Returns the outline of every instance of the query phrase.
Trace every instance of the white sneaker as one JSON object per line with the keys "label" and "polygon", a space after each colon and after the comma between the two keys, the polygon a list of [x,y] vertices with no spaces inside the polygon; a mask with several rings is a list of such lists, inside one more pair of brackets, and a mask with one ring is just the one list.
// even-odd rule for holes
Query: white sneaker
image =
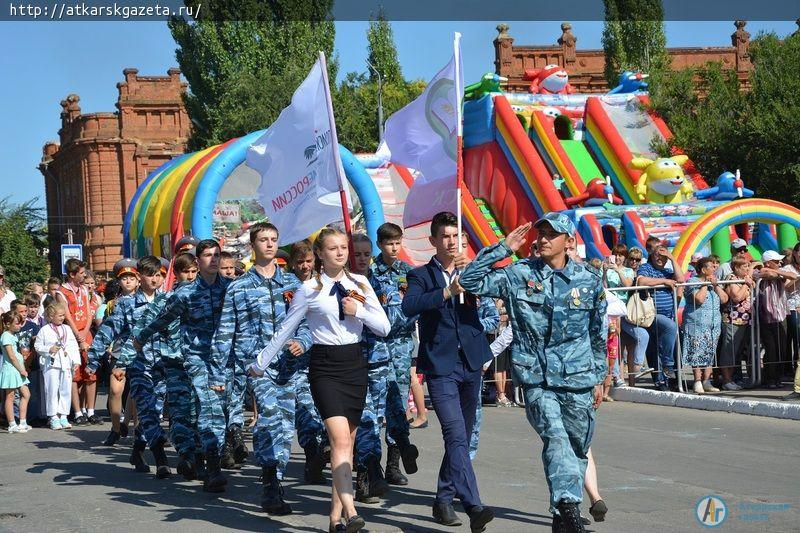
{"label": "white sneaker", "polygon": [[9,426],[7,431],[9,434],[18,433],[22,433],[19,426],[16,424],[14,424]]}
{"label": "white sneaker", "polygon": [[694,393],[699,394],[704,394],[705,392],[703,385],[701,381],[694,381],[693,390]]}
{"label": "white sneaker", "polygon": [[618,378],[614,378],[613,385],[614,387],[621,388],[628,387],[628,385],[626,381],[620,377],[616,377]]}
{"label": "white sneaker", "polygon": [[702,381],[702,385],[705,392],[720,392],[720,389],[713,386],[710,380]]}
{"label": "white sneaker", "polygon": [[23,424],[17,426],[19,427],[21,433],[26,433],[32,429],[27,423]]}
{"label": "white sneaker", "polygon": [[729,382],[724,384],[723,383],[722,389],[728,391],[737,391],[742,390],[742,387],[737,384],[734,382]]}
{"label": "white sneaker", "polygon": [[50,429],[53,430],[61,430],[62,426],[59,418],[56,417],[52,417],[50,421]]}

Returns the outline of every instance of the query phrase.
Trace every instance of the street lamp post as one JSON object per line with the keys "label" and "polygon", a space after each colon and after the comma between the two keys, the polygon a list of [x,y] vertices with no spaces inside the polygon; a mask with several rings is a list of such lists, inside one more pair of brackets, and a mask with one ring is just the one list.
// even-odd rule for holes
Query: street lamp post
{"label": "street lamp post", "polygon": [[380,73],[374,65],[367,59],[366,61],[370,69],[375,73],[377,77],[378,89],[378,126],[379,144],[382,144],[384,140],[383,113],[382,96],[382,78]]}

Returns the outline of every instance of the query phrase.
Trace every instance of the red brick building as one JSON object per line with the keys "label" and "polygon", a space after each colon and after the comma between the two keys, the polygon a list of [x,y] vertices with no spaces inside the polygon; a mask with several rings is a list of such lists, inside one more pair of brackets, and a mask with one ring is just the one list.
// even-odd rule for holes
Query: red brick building
{"label": "red brick building", "polygon": [[[610,89],[604,75],[605,60],[603,49],[590,49],[578,50],[576,46],[578,39],[572,31],[571,23],[566,22],[560,25],[562,32],[553,45],[514,45],[514,38],[508,33],[509,25],[500,23],[497,27],[498,35],[494,40],[495,54],[495,73],[508,78],[508,82],[502,85],[503,89],[512,92],[527,92],[530,82],[523,79],[525,69],[542,68],[549,64],[556,64],[565,68],[569,75],[569,81],[578,93],[605,93]],[[721,62],[724,68],[734,69],[742,87],[747,89],[749,76],[752,66],[749,54],[750,35],[746,30],[746,21],[733,21],[735,29],[731,36],[731,46],[715,47],[684,47],[667,49],[671,59],[671,68],[677,70],[692,66],[700,66],[708,62]]]}
{"label": "red brick building", "polygon": [[179,69],[170,69],[167,76],[139,76],[137,69],[130,68],[123,71],[124,81],[117,84],[119,95],[115,112],[81,114],[79,95],[71,94],[61,102],[61,125],[58,142],[47,142],[43,148],[43,157],[39,167],[44,177],[48,218],[50,262],[54,272],[60,272],[60,244],[66,243],[70,232],[75,243],[84,244],[84,257],[95,272],[108,272],[121,256],[123,218],[129,203],[138,187],[151,171],[175,156],[183,153],[190,128],[190,122],[182,101],[182,95],[188,85],[181,81]]}

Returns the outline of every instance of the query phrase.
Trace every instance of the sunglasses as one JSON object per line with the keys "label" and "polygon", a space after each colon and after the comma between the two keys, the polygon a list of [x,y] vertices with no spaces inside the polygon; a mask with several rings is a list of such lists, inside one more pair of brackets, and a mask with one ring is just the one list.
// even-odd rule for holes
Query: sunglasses
{"label": "sunglasses", "polygon": [[641,259],[639,258],[629,258],[628,261],[633,262],[641,262]]}

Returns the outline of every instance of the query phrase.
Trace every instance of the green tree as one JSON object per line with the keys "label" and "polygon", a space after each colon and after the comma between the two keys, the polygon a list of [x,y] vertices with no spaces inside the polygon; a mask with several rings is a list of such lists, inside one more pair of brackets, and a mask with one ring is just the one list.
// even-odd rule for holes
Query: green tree
{"label": "green tree", "polygon": [[199,19],[194,21],[174,18],[167,23],[177,44],[176,57],[183,74],[189,83],[189,89],[184,99],[193,127],[188,149],[197,150],[269,126],[289,103],[293,92],[311,68],[319,50],[324,51],[329,59],[329,75],[335,79],[336,61],[332,58],[335,30],[331,17],[332,0],[278,0],[233,2],[229,0],[209,2],[186,1],[187,5],[195,8],[202,3]]}
{"label": "green tree", "polygon": [[[397,51],[391,26],[385,15],[384,11],[380,9],[375,19],[371,21],[367,31],[368,51],[368,62],[378,70],[384,82],[391,83],[403,83],[404,79],[399,61],[397,57]],[[376,75],[370,68],[369,77],[370,82],[377,82]]]}
{"label": "green tree", "polygon": [[605,23],[602,37],[605,59],[605,77],[611,86],[616,86],[620,72],[630,70],[653,74],[667,69],[670,61],[666,48],[666,39],[664,31],[664,12],[661,0],[604,0],[605,8]]}
{"label": "green tree", "polygon": [[691,156],[700,171],[712,185],[720,173],[740,169],[746,185],[756,190],[758,196],[800,204],[800,145],[793,140],[800,137],[800,102],[796,99],[800,91],[800,36],[789,37],[782,41],[772,34],[758,36],[751,44],[750,53],[754,66],[750,80],[752,85],[749,91],[740,91],[736,73],[716,62],[697,69],[689,69],[666,75],[654,76],[651,80],[651,105],[668,123],[674,135],[668,144],[682,149]]}
{"label": "green tree", "polygon": [[36,199],[20,204],[12,204],[8,198],[0,199],[0,263],[5,269],[5,281],[17,295],[21,295],[25,284],[32,281],[43,282],[49,274],[47,258],[45,254],[46,242],[46,235],[44,209],[39,207],[35,207]]}
{"label": "green tree", "polygon": [[[334,96],[334,106],[340,143],[355,152],[372,152],[378,148],[378,86],[376,74],[369,69],[369,74],[352,72],[345,75]],[[367,58],[382,76],[382,102],[385,119],[417,97],[424,90],[425,84],[421,81],[408,81],[403,78],[390,23],[385,18],[381,11],[371,22],[367,31],[368,49]]]}

